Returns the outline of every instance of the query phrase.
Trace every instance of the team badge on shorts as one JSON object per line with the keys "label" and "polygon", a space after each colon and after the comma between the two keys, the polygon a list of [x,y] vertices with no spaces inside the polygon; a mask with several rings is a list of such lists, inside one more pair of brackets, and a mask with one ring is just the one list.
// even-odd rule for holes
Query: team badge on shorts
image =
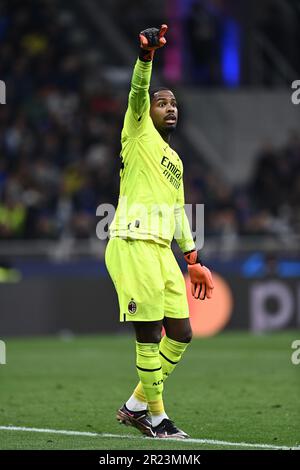
{"label": "team badge on shorts", "polygon": [[135,299],[131,299],[131,300],[128,305],[128,310],[129,314],[133,315],[134,314],[136,313],[137,309],[137,305],[135,301],[133,300]]}

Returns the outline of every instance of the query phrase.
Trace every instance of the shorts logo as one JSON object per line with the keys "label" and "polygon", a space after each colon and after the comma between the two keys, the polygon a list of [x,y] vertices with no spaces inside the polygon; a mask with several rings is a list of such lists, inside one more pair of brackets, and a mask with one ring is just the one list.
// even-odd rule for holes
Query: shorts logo
{"label": "shorts logo", "polygon": [[137,310],[137,305],[136,303],[132,298],[128,305],[128,310],[129,314],[133,315],[134,314],[135,314]]}

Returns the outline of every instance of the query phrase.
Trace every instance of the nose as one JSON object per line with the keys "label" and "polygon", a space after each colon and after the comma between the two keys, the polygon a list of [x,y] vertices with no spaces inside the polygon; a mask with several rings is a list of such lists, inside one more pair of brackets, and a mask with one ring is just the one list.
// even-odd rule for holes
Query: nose
{"label": "nose", "polygon": [[168,103],[167,108],[166,106],[166,111],[168,114],[172,112],[175,113],[175,107],[172,103]]}

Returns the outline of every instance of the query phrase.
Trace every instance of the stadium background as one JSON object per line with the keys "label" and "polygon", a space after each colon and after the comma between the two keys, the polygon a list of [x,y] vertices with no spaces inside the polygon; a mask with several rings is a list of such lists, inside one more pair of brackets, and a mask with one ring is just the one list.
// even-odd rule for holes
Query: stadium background
{"label": "stadium background", "polygon": [[[29,345],[13,337],[41,337],[41,342],[34,343],[38,354],[50,339],[42,340],[45,334],[71,342],[80,334],[107,335],[118,349],[130,327],[119,324],[117,298],[104,264],[105,241],[96,238],[97,208],[102,203],[116,204],[118,194],[120,135],[132,70],[137,54],[137,33],[144,28],[166,22],[169,26],[168,47],[156,54],[152,83],[171,86],[179,101],[180,123],[172,143],[185,163],[186,203],[205,203],[205,239],[202,259],[214,271],[216,286],[213,300],[200,304],[189,297],[194,335],[224,341],[224,350],[238,338],[236,355],[244,343],[246,351],[253,355],[261,334],[289,330],[276,337],[288,368],[290,364],[291,340],[299,337],[300,315],[300,243],[300,106],[292,103],[292,82],[300,78],[300,5],[298,0],[263,0],[259,2],[227,0],[73,0],[32,0],[28,1],[0,0],[0,79],[6,83],[6,104],[0,104],[0,339],[7,341],[7,356],[19,358]],[[185,267],[178,249],[173,246],[183,271]],[[9,359],[5,368],[9,374]]]}
{"label": "stadium background", "polygon": [[[62,2],[37,0],[28,2],[2,1],[0,23],[0,77],[6,84],[6,104],[0,106],[0,197],[1,335],[58,333],[61,329],[76,332],[119,331],[116,298],[103,263],[103,255],[106,242],[96,239],[96,225],[101,219],[96,216],[96,208],[103,203],[116,204],[118,192],[120,135],[132,67],[137,55],[136,32],[151,24],[158,24],[164,19],[170,26],[167,49],[155,56],[153,83],[167,84],[176,91],[180,105],[180,126],[173,144],[184,160],[185,170],[186,203],[205,203],[205,230],[204,259],[225,281],[223,298],[211,305],[232,327],[256,329],[289,328],[299,326],[300,310],[297,281],[300,271],[299,249],[300,203],[300,147],[299,126],[300,108],[291,102],[292,82],[300,77],[299,53],[299,2],[243,2],[243,7],[234,1],[148,1],[138,2],[114,1]],[[198,304],[192,310],[209,308]]]}

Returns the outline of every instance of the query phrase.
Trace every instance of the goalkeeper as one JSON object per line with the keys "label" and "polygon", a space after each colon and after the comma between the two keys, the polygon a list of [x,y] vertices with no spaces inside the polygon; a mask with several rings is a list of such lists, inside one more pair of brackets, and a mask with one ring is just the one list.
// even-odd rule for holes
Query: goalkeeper
{"label": "goalkeeper", "polygon": [[[210,270],[202,265],[195,247],[184,208],[183,165],[178,155],[169,145],[171,135],[176,128],[178,116],[177,101],[171,90],[162,87],[149,93],[153,57],[155,51],[166,44],[165,34],[168,25],[162,25],[160,29],[150,28],[140,32],[140,52],[134,68],[126,113],[121,138],[122,149],[121,153],[122,167],[120,174],[120,192],[118,205],[114,219],[110,227],[110,236],[105,255],[106,265],[117,291],[120,309],[120,321],[132,322],[136,337],[136,365],[139,381],[131,396],[117,412],[117,419],[122,423],[136,427],[145,435],[158,438],[188,438],[187,434],[178,428],[168,415],[164,407],[163,392],[165,382],[181,359],[192,337],[184,279],[170,247],[174,235],[188,265],[193,296],[202,300],[211,297],[213,286]],[[167,335],[161,337],[162,325]]]}

